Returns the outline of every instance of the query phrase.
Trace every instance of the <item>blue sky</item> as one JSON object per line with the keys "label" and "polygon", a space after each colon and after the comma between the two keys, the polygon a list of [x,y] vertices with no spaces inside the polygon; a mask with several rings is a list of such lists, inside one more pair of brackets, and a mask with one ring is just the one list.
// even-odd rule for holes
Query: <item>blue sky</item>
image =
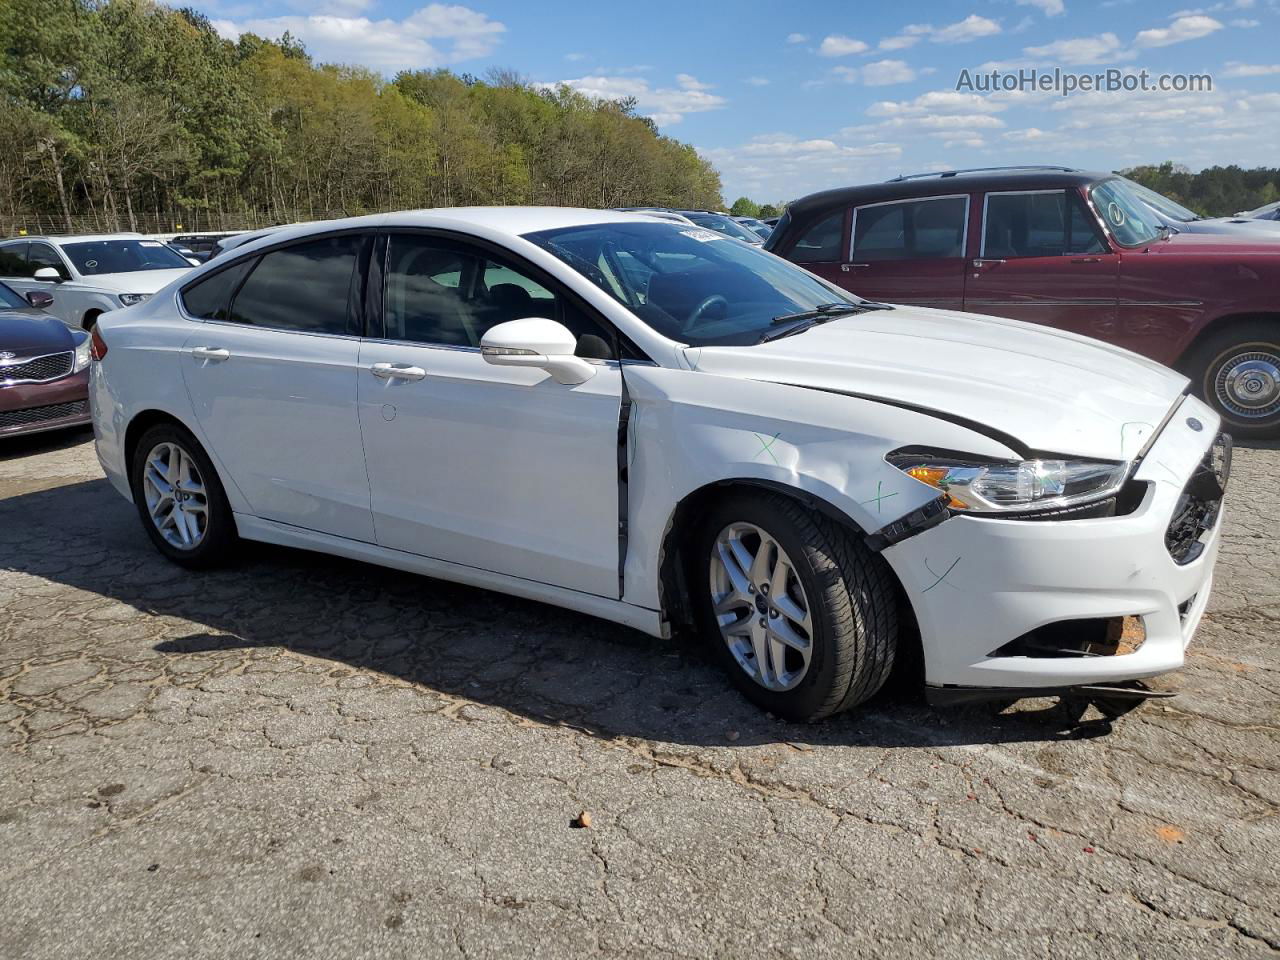
{"label": "blue sky", "polygon": [[[1217,0],[1199,7],[1134,0],[981,0],[894,5],[847,2],[778,3],[656,0],[635,4],[470,0],[465,4],[423,4],[408,0],[196,0],[225,36],[248,30],[274,37],[289,29],[320,61],[358,63],[382,72],[440,66],[481,75],[489,67],[512,68],[535,83],[565,82],[595,96],[633,96],[664,132],[691,143],[721,170],[727,201],[744,194],[761,201],[785,201],[819,189],[929,169],[1034,162],[1112,168],[1171,159],[1196,169],[1211,164],[1276,165],[1280,152],[1280,0]],[[1079,73],[1107,71],[1210,74],[1213,90],[1198,92],[979,93],[955,90],[961,72],[1058,68]]]}

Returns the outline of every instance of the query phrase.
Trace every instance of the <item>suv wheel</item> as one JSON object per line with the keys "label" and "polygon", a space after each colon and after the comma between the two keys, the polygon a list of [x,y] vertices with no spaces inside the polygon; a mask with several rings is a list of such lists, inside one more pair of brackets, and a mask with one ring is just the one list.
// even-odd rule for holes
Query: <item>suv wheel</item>
{"label": "suv wheel", "polygon": [[884,561],[866,549],[852,531],[784,497],[773,495],[735,495],[714,506],[702,520],[689,555],[689,583],[694,586],[700,628],[737,686],[758,706],[793,721],[813,721],[859,704],[878,692],[893,666],[897,637],[896,601],[892,575]]}
{"label": "suv wheel", "polygon": [[1196,347],[1188,359],[1187,369],[1196,390],[1223,418],[1225,430],[1238,439],[1280,439],[1280,325],[1260,320],[1238,324],[1212,335]]}
{"label": "suv wheel", "polygon": [[194,568],[214,566],[227,559],[237,539],[234,519],[222,486],[211,462],[192,434],[176,424],[162,424],[149,429],[141,438],[135,450],[130,472],[131,487],[134,501],[146,532],[159,551],[175,563]]}

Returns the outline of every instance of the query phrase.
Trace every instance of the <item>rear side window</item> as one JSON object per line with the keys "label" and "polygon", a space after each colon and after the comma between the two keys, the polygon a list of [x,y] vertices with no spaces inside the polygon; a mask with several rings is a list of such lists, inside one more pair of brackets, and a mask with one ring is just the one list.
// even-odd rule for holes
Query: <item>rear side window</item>
{"label": "rear side window", "polygon": [[1078,203],[1064,191],[988,194],[986,204],[983,256],[1006,258],[1045,257],[1104,252],[1102,242]]}
{"label": "rear side window", "polygon": [[25,277],[29,275],[25,255],[28,243],[20,243],[0,248],[0,276],[11,277]]}
{"label": "rear side window", "polygon": [[844,211],[842,210],[816,223],[803,233],[793,246],[787,258],[796,263],[836,262],[842,259],[841,242],[844,231]]}
{"label": "rear side window", "polygon": [[359,235],[345,235],[307,241],[265,253],[235,296],[230,313],[232,322],[284,330],[329,334],[345,334],[351,332],[349,301],[353,275],[362,239]]}
{"label": "rear side window", "polygon": [[886,203],[857,208],[855,212],[853,235],[853,261],[858,262],[951,258],[963,257],[968,196],[957,196]]}
{"label": "rear side window", "polygon": [[255,261],[252,257],[203,278],[182,291],[181,296],[184,309],[194,318],[210,320],[229,320],[231,298]]}

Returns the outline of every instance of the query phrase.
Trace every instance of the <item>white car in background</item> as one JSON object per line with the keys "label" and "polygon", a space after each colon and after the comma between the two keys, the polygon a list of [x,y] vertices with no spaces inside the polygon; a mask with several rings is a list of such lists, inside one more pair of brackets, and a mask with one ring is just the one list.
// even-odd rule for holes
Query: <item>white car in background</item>
{"label": "white car in background", "polygon": [[27,236],[0,241],[0,280],[24,295],[34,291],[55,292],[54,304],[47,310],[73,328],[90,330],[102,313],[137,304],[193,268],[193,262],[162,241],[139,234],[69,236]]}
{"label": "white car in background", "polygon": [[924,679],[937,701],[1075,690],[1103,702],[1151,693],[1132,681],[1178,668],[1210,596],[1231,449],[1211,408],[1187,394],[1187,378],[1127,351],[1076,335],[1012,320],[866,302],[782,259],[709,230],[611,211],[502,207],[398,213],[285,228],[226,253],[136,308],[104,315],[93,332],[90,388],[99,461],[163,555],[193,568],[225,561],[239,538],[320,551],[550,602],[662,636],[678,625],[696,625],[740,688],[763,708],[795,720],[813,720],[867,700],[911,651],[923,651]]}

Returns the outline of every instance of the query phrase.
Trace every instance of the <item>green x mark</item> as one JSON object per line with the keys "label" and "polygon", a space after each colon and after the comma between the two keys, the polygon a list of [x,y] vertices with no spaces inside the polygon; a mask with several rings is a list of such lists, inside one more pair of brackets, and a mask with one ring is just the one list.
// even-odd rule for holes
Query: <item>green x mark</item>
{"label": "green x mark", "polygon": [[897,495],[897,491],[886,494],[882,494],[882,481],[878,481],[877,486],[877,496],[860,502],[864,504],[875,502],[877,507],[877,513],[882,513],[882,501],[891,497]]}
{"label": "green x mark", "polygon": [[773,437],[767,440],[758,434],[752,433],[761,444],[761,450],[754,456],[758,457],[761,452],[768,453],[775,464],[781,466],[771,449],[772,446],[777,440],[781,433],[774,434]]}

